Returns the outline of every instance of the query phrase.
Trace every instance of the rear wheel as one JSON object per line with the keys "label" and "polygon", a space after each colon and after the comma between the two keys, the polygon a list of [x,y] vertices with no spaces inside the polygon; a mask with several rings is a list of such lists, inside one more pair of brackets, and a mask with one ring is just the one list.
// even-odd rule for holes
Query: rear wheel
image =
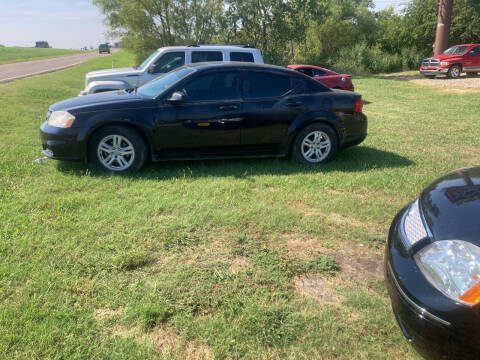
{"label": "rear wheel", "polygon": [[454,65],[450,67],[447,74],[448,78],[453,79],[459,78],[461,74],[462,70],[462,69],[460,65]]}
{"label": "rear wheel", "polygon": [[89,159],[94,166],[100,170],[109,171],[116,173],[124,173],[137,171],[142,167],[146,160],[146,147],[143,138],[135,131],[127,127],[118,125],[111,125],[100,129],[92,135],[89,145],[88,151]]}
{"label": "rear wheel", "polygon": [[301,163],[311,165],[327,163],[333,159],[336,154],[338,147],[338,143],[336,135],[332,128],[324,124],[317,123],[308,126],[299,132],[294,141],[292,151],[292,157],[297,161]]}

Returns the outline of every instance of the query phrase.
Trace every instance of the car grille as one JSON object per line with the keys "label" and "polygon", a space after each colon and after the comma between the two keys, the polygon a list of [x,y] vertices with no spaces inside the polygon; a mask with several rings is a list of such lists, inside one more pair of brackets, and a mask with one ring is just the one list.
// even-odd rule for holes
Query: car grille
{"label": "car grille", "polygon": [[426,58],[428,59],[424,59],[423,63],[422,61],[422,66],[424,67],[439,66],[440,62],[438,59],[432,59]]}

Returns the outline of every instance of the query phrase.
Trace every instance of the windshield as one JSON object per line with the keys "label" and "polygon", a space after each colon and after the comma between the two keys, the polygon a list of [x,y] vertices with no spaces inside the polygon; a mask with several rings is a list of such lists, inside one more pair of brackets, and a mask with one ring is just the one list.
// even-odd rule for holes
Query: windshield
{"label": "windshield", "polygon": [[443,52],[443,55],[464,55],[469,48],[469,46],[454,46],[450,48]]}
{"label": "windshield", "polygon": [[144,69],[153,58],[157,56],[158,52],[159,51],[155,51],[139,66],[136,68],[143,71]]}
{"label": "windshield", "polygon": [[172,71],[161,76],[157,78],[138,88],[137,93],[139,95],[153,98],[159,95],[167,89],[177,82],[190,74],[195,71],[191,68],[179,68],[179,69]]}

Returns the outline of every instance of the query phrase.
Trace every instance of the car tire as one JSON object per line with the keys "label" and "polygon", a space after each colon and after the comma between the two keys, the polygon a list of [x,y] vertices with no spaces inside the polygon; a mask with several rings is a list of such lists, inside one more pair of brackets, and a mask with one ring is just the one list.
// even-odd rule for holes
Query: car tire
{"label": "car tire", "polygon": [[97,130],[92,136],[89,142],[88,149],[88,159],[94,167],[100,170],[115,173],[128,173],[138,171],[145,163],[147,156],[147,150],[145,142],[138,132],[128,127],[120,125],[108,125]]}
{"label": "car tire", "polygon": [[460,77],[462,72],[462,69],[460,65],[454,65],[450,67],[447,74],[447,77],[451,79],[456,79]]}
{"label": "car tire", "polygon": [[324,164],[332,160],[335,156],[338,150],[338,142],[337,137],[333,129],[329,125],[318,123],[309,125],[300,131],[295,138],[292,147],[292,158],[303,164],[310,165]]}

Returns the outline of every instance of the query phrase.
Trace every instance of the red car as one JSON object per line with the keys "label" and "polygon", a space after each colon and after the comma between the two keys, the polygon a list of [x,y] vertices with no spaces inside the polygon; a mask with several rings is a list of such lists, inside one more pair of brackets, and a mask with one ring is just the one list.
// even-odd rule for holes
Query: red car
{"label": "red car", "polygon": [[464,71],[469,75],[476,75],[480,70],[480,44],[466,44],[462,45],[457,45],[448,49],[440,55],[424,59],[420,68],[420,73],[427,77],[434,77],[439,74],[445,74],[450,78],[458,78]]}
{"label": "red car", "polygon": [[303,73],[313,78],[329,88],[346,90],[350,91],[354,91],[354,87],[352,81],[352,76],[347,74],[339,74],[330,70],[316,66],[310,65],[288,65],[288,67],[295,70]]}

